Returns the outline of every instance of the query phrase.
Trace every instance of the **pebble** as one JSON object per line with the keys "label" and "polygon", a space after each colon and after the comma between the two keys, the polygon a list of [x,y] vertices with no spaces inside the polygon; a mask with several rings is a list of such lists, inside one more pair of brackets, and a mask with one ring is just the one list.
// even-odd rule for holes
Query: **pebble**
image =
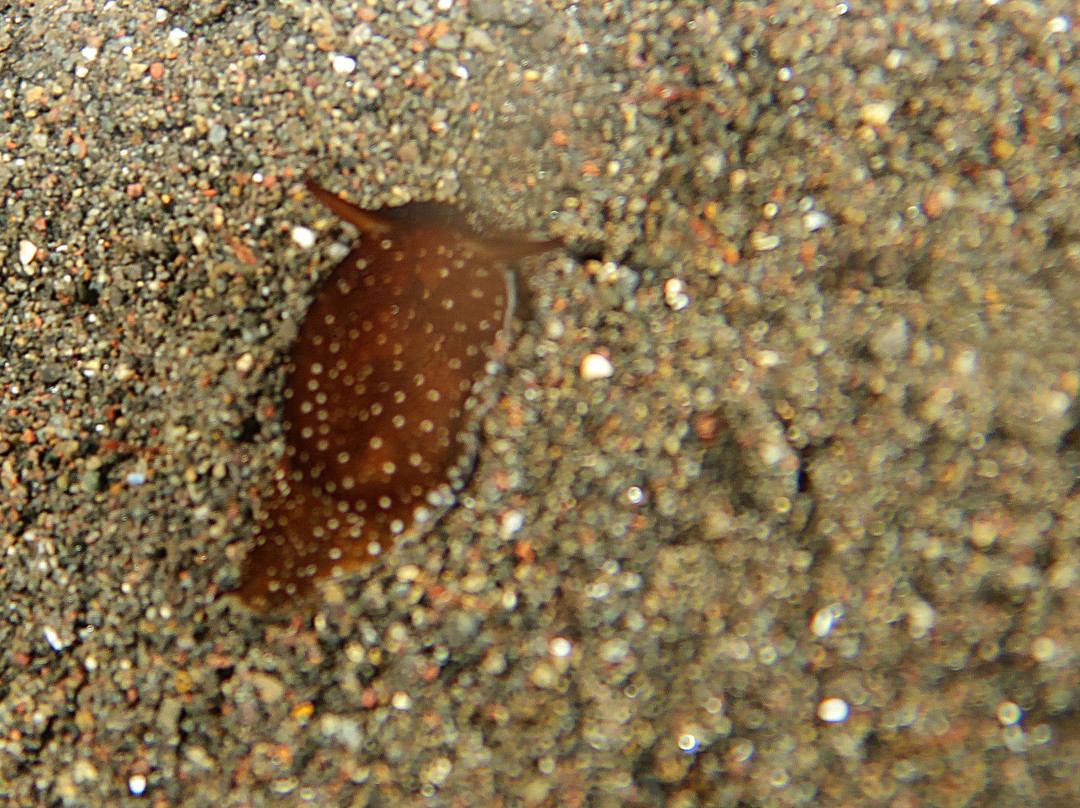
{"label": "pebble", "polygon": [[850,710],[848,703],[844,699],[833,697],[825,699],[819,703],[817,710],[817,714],[820,720],[827,723],[841,723],[847,720]]}
{"label": "pebble", "polygon": [[626,658],[630,651],[630,644],[624,639],[614,639],[604,642],[599,649],[599,655],[602,660],[609,664],[617,664]]}
{"label": "pebble", "polygon": [[494,53],[497,49],[495,43],[487,32],[480,28],[475,27],[471,27],[466,30],[464,37],[464,45],[466,49],[480,51],[486,53]]}
{"label": "pebble", "polygon": [[559,658],[567,658],[572,654],[573,648],[573,644],[567,639],[563,637],[554,637],[549,644],[549,650],[552,657]]}
{"label": "pebble", "polygon": [[876,126],[882,126],[888,123],[892,116],[895,109],[895,104],[891,102],[877,102],[863,105],[859,112],[861,120],[865,123]]}
{"label": "pebble", "polygon": [[597,353],[590,353],[584,357],[580,364],[579,371],[580,377],[586,381],[595,381],[609,378],[613,376],[615,371],[613,363],[604,355]]}
{"label": "pebble", "polygon": [[95,782],[99,779],[100,773],[90,760],[81,759],[76,762],[72,772],[72,776],[75,783],[79,785],[83,785]]}
{"label": "pebble", "polygon": [[461,46],[461,37],[455,33],[449,32],[436,39],[434,46],[438,49],[444,51],[455,51]]}
{"label": "pebble", "polygon": [[332,68],[336,73],[346,75],[353,73],[356,69],[357,63],[355,59],[347,55],[337,54],[332,59]]}
{"label": "pebble", "polygon": [[780,245],[782,239],[778,235],[761,231],[754,231],[751,236],[750,241],[754,249],[760,252],[768,252],[777,249]]}
{"label": "pebble", "polygon": [[1057,16],[1050,19],[1046,25],[1047,31],[1051,34],[1063,34],[1069,32],[1072,26],[1070,19],[1064,16]]}
{"label": "pebble", "polygon": [[907,353],[909,344],[910,330],[907,323],[903,317],[897,316],[882,326],[875,329],[869,343],[870,352],[880,359],[895,359]]}
{"label": "pebble", "polygon": [[685,292],[685,285],[681,279],[675,278],[671,278],[666,281],[664,287],[664,297],[666,305],[674,311],[680,311],[686,308],[691,303],[690,298]]}
{"label": "pebble", "polygon": [[53,627],[46,625],[43,629],[43,633],[46,640],[49,645],[53,650],[58,652],[63,650],[66,646],[59,634]]}
{"label": "pebble", "polygon": [[38,247],[28,239],[24,239],[19,242],[19,259],[24,268],[30,266],[35,260]]}
{"label": "pebble", "polygon": [[753,362],[759,367],[765,369],[771,369],[780,365],[783,361],[779,352],[772,350],[762,350],[757,352]]}
{"label": "pebble", "polygon": [[505,512],[500,521],[500,534],[504,539],[509,538],[516,534],[524,527],[525,521],[525,515],[519,510],[516,509]]}
{"label": "pebble", "polygon": [[683,733],[678,736],[677,743],[679,749],[684,752],[689,753],[697,751],[699,747],[699,739],[692,733]]}
{"label": "pebble", "polygon": [[302,249],[309,250],[314,247],[316,240],[316,235],[314,231],[309,228],[302,226],[294,226],[291,231],[291,237],[294,243]]}
{"label": "pebble", "polygon": [[826,637],[831,633],[836,622],[843,614],[843,607],[839,604],[833,604],[818,610],[814,615],[811,622],[811,630],[815,637],[821,638]]}
{"label": "pebble", "polygon": [[211,145],[215,147],[221,146],[226,140],[228,133],[227,128],[219,123],[215,123],[209,127],[208,136],[208,140]]}
{"label": "pebble", "polygon": [[830,224],[830,219],[828,215],[820,211],[812,210],[803,215],[802,222],[804,229],[808,232],[815,232]]}
{"label": "pebble", "polygon": [[235,361],[235,367],[238,373],[242,375],[246,375],[250,373],[254,367],[255,362],[253,354],[250,352],[245,352]]}
{"label": "pebble", "polygon": [[128,782],[128,788],[131,794],[135,796],[141,796],[145,793],[148,783],[146,776],[139,774],[134,774],[129,777]]}
{"label": "pebble", "polygon": [[351,43],[357,47],[362,47],[368,44],[373,39],[373,33],[370,25],[366,23],[360,23],[352,29],[349,39]]}
{"label": "pebble", "polygon": [[1018,705],[1010,701],[1003,701],[998,706],[996,712],[997,719],[1002,726],[1011,726],[1019,723],[1023,715],[1022,711]]}

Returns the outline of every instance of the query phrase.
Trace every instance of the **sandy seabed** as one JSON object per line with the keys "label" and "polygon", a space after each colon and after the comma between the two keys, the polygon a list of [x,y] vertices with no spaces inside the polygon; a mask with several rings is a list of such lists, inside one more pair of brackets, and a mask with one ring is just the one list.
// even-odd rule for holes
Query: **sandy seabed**
{"label": "sandy seabed", "polygon": [[[0,592],[0,797],[7,806],[264,806],[1073,806],[1080,803],[1080,493],[1075,489],[1080,455],[1080,30],[1072,2],[882,3],[448,0],[168,4],[87,0],[0,7]],[[461,205],[487,226],[566,238],[568,250],[525,263],[516,339],[470,487],[432,533],[273,619],[247,614],[227,598],[252,535],[252,512],[284,448],[279,421],[282,368],[314,287],[353,237],[302,191],[307,171],[366,207],[433,198]]]}

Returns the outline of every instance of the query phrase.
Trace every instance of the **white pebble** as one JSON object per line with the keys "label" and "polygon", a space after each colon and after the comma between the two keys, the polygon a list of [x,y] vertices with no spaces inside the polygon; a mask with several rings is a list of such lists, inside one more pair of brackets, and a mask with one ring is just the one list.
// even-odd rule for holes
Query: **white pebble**
{"label": "white pebble", "polygon": [[144,775],[138,774],[130,776],[128,783],[129,791],[135,796],[140,796],[145,792],[147,785],[147,779]]}
{"label": "white pebble", "polygon": [[684,733],[679,736],[677,743],[680,750],[689,753],[697,751],[699,744],[697,737],[692,733]]}
{"label": "white pebble", "polygon": [[756,251],[762,252],[766,252],[774,250],[780,245],[781,240],[778,235],[760,231],[754,231],[751,235],[750,239],[751,245]]}
{"label": "white pebble", "polygon": [[614,373],[614,366],[610,360],[601,354],[595,353],[591,353],[584,357],[581,363],[579,371],[580,375],[583,380],[590,381],[600,380],[610,378]]}
{"label": "white pebble", "polygon": [[409,695],[409,694],[403,691],[396,691],[391,698],[391,705],[396,709],[400,711],[408,711],[413,706],[413,701]]}
{"label": "white pebble", "polygon": [[664,289],[664,296],[665,302],[672,310],[679,311],[686,308],[690,303],[690,298],[685,292],[685,286],[682,280],[675,278],[671,278],[665,282]]}
{"label": "white pebble", "polygon": [[500,535],[504,538],[509,538],[521,530],[525,523],[525,516],[520,510],[512,509],[503,514],[500,523]]}
{"label": "white pebble", "polygon": [[812,210],[803,216],[802,221],[804,229],[808,232],[814,232],[828,225],[830,222],[828,215],[820,211]]}
{"label": "white pebble", "polygon": [[777,441],[767,439],[758,447],[759,455],[764,463],[769,466],[776,466],[786,457],[788,453],[783,445]]}
{"label": "white pebble", "polygon": [[553,657],[560,658],[565,658],[571,655],[573,648],[572,642],[563,637],[555,637],[549,643],[549,651]]}
{"label": "white pebble", "polygon": [[781,355],[777,352],[773,350],[761,350],[755,358],[755,363],[759,368],[770,369],[776,367],[781,363]]}
{"label": "white pebble", "polygon": [[38,247],[32,242],[23,238],[19,244],[19,260],[24,267],[29,266],[35,259]]}
{"label": "white pebble", "polygon": [[832,604],[818,610],[814,615],[811,622],[811,630],[814,635],[819,638],[828,636],[831,632],[837,619],[843,616],[843,608],[838,604]]}
{"label": "white pebble", "polygon": [[296,244],[303,249],[310,249],[314,246],[316,238],[315,232],[305,226],[295,226],[291,232],[291,237]]}
{"label": "white pebble", "polygon": [[178,46],[182,42],[190,36],[185,30],[179,27],[174,27],[169,31],[168,38],[169,43],[174,47]]}
{"label": "white pebble", "polygon": [[333,57],[332,62],[332,69],[337,73],[345,75],[350,74],[355,70],[357,64],[355,59],[346,55],[338,54]]}
{"label": "white pebble", "polygon": [[99,49],[96,47],[87,45],[81,49],[80,53],[86,61],[91,62],[95,60],[99,53]]}
{"label": "white pebble", "polygon": [[1071,404],[1070,398],[1066,393],[1059,391],[1047,391],[1041,397],[1044,402],[1047,414],[1053,417],[1059,417],[1065,414]]}
{"label": "white pebble", "polygon": [[56,630],[50,626],[45,626],[43,629],[43,633],[47,642],[53,650],[58,652],[64,649],[65,645],[62,639]]}
{"label": "white pebble", "polygon": [[1071,26],[1068,18],[1064,16],[1056,16],[1048,21],[1046,25],[1048,32],[1052,34],[1059,34],[1068,32]]}
{"label": "white pebble", "polygon": [[254,366],[254,358],[251,352],[246,352],[237,359],[235,365],[237,372],[244,376],[250,373]]}
{"label": "white pebble", "polygon": [[923,638],[933,627],[936,619],[935,611],[929,603],[916,599],[908,609],[908,634],[915,639]]}
{"label": "white pebble", "polygon": [[962,351],[950,362],[950,366],[953,371],[959,375],[967,377],[972,375],[977,368],[978,360],[978,355],[976,351],[972,349]]}
{"label": "white pebble", "polygon": [[996,715],[999,722],[1002,726],[1011,726],[1017,724],[1021,719],[1023,714],[1021,708],[1013,702],[1009,701],[1002,701],[997,708]]}
{"label": "white pebble", "polygon": [[860,118],[865,123],[874,126],[880,126],[888,123],[895,109],[896,104],[886,101],[865,104],[860,109]]}
{"label": "white pebble", "polygon": [[819,703],[817,710],[818,719],[828,723],[841,723],[847,719],[849,715],[849,706],[846,701],[840,698],[832,697],[824,700]]}

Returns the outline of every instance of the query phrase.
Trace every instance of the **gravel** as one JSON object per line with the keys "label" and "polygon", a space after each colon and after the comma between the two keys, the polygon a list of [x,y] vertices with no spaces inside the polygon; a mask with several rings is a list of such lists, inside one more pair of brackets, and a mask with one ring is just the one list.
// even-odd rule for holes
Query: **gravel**
{"label": "gravel", "polygon": [[[11,6],[0,17],[0,492],[0,588],[0,800],[9,805],[514,805],[527,806],[1074,805],[1080,800],[1077,662],[1080,657],[1080,429],[1076,426],[1080,385],[1080,35],[1073,3],[835,4],[630,0],[626,3],[414,0],[217,4],[53,3]],[[247,615],[227,598],[251,533],[251,509],[283,449],[278,413],[283,362],[315,284],[352,236],[302,191],[304,172],[368,207],[431,198],[462,204],[486,225],[566,238],[570,249],[522,267],[525,297],[501,401],[485,422],[485,444],[464,501],[424,540],[397,547],[375,567],[276,620]],[[582,373],[596,356],[612,373]]]}

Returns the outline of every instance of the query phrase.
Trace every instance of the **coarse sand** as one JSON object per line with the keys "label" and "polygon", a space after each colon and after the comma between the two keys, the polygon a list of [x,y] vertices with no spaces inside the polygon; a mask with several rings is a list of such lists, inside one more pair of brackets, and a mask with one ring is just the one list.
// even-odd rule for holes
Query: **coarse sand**
{"label": "coarse sand", "polygon": [[[680,806],[1072,807],[1080,803],[1080,407],[1080,23],[1074,2],[1010,0],[836,2],[740,0],[360,0],[155,3],[121,0],[0,2],[0,718],[0,805],[25,806]],[[307,176],[369,208],[435,198],[467,209],[478,226],[565,238],[568,249],[525,262],[516,338],[470,486],[433,532],[276,617],[250,615],[223,593],[236,585],[256,506],[284,449],[279,412],[284,363],[314,288],[354,237],[303,190]]]}

